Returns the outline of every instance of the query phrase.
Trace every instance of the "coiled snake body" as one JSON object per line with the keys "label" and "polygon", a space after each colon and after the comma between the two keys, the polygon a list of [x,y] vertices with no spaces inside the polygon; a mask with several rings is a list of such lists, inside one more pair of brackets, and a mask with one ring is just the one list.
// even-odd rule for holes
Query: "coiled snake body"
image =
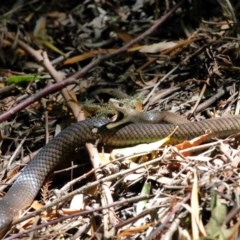
{"label": "coiled snake body", "polygon": [[[95,119],[89,119],[71,125],[50,141],[50,143],[43,147],[33,160],[28,164],[9,190],[0,202],[0,235],[3,235],[11,225],[13,219],[18,217],[19,211],[27,207],[31,204],[42,185],[44,180],[49,173],[52,172],[56,165],[69,158],[76,148],[88,142],[92,142],[99,140],[104,144],[114,146],[126,146],[143,143],[147,143],[158,140],[167,136],[175,130],[176,125],[170,124],[129,123],[110,129],[103,127],[110,121],[103,119]],[[231,116],[233,117],[218,118],[196,122],[182,123],[178,127],[171,139],[171,143],[177,143],[181,141],[193,138],[206,133],[206,131],[210,132],[211,137],[215,136],[219,138],[223,138],[235,133],[240,132],[240,116]],[[94,133],[93,129],[98,129],[97,133]]]}

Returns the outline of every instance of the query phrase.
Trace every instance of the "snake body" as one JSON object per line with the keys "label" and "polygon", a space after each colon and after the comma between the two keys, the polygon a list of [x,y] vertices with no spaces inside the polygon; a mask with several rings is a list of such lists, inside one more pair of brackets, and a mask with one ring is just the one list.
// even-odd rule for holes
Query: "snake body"
{"label": "snake body", "polygon": [[[73,124],[64,130],[54,138],[47,145],[42,148],[36,156],[25,168],[0,202],[0,236],[4,234],[11,225],[12,221],[18,217],[20,211],[24,209],[30,205],[41,187],[46,176],[61,162],[69,159],[77,147],[81,146],[88,142],[94,142],[98,140],[106,145],[116,146],[120,147],[156,141],[167,136],[173,132],[176,128],[176,124],[162,124],[140,123],[128,123],[108,130],[105,126],[110,121],[103,119],[97,119],[89,119]],[[171,143],[177,143],[204,134],[208,131],[211,137],[215,136],[219,138],[223,138],[235,133],[240,132],[240,116],[231,116],[233,117],[218,118],[196,122],[188,122],[179,124],[177,129],[171,139]],[[92,130],[97,129],[97,133]]]}

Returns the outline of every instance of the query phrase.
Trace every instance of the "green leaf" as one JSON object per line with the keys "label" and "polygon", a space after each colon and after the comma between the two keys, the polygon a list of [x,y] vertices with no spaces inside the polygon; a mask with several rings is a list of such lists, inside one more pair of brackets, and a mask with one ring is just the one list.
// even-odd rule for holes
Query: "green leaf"
{"label": "green leaf", "polygon": [[228,230],[227,227],[224,223],[227,215],[227,207],[226,205],[221,203],[220,197],[218,196],[214,190],[215,193],[213,194],[212,195],[212,206],[211,217],[205,227],[206,228],[207,238],[204,239],[210,239],[223,240],[227,239],[232,235],[233,229],[229,228]]}
{"label": "green leaf", "polygon": [[[148,183],[146,180],[141,191],[141,196],[146,196],[150,194],[151,188],[151,183]],[[136,208],[136,213],[138,214],[142,212],[142,211],[145,207],[147,203],[147,200],[143,200],[139,202],[138,201]]]}
{"label": "green leaf", "polygon": [[37,75],[13,75],[9,77],[8,76],[7,83],[10,84],[14,84],[12,83],[19,84],[29,82],[36,81],[34,80],[39,80],[41,77]]}

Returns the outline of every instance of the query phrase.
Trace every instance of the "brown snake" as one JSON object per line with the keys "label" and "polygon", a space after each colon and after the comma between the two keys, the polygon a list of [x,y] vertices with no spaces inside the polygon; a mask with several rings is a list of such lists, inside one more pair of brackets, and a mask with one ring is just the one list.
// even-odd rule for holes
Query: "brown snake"
{"label": "brown snake", "polygon": [[[90,119],[77,123],[71,125],[50,141],[50,143],[43,147],[33,160],[28,164],[0,202],[0,237],[8,230],[11,225],[12,221],[18,217],[20,211],[31,205],[31,204],[42,185],[44,180],[48,174],[52,172],[56,165],[65,160],[71,157],[76,148],[83,145],[88,142],[94,142],[99,139],[104,145],[119,146],[127,146],[136,144],[153,142],[165,137],[172,133],[176,129],[176,124],[160,124],[138,123],[128,123],[108,130],[105,126],[109,120],[97,119]],[[206,133],[206,131],[211,132],[210,137],[215,136],[219,138],[223,138],[236,133],[240,132],[240,116],[231,116],[233,117],[218,118],[196,122],[192,122],[179,124],[177,129],[171,139],[171,143],[177,143],[187,139],[191,139],[198,136]],[[91,130],[98,129],[97,134]]]}

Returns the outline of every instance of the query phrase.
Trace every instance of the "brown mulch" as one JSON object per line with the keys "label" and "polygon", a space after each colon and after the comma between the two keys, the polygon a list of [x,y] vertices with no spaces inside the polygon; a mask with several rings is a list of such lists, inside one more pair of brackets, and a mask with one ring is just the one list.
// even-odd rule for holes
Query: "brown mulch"
{"label": "brown mulch", "polygon": [[[42,147],[64,128],[73,122],[82,120],[87,117],[103,115],[112,116],[106,104],[110,98],[137,99],[138,107],[148,110],[156,109],[176,112],[187,117],[192,121],[228,115],[239,114],[240,52],[239,43],[239,1],[196,0],[135,1],[89,1],[7,1],[1,2],[0,15],[0,101],[1,143],[1,195],[3,196],[20,171]],[[46,181],[31,207],[22,214],[4,238],[9,239],[169,239],[236,239],[240,237],[239,201],[240,181],[238,136],[231,136],[226,139],[215,139],[211,142],[199,144],[199,139],[176,146],[166,145],[158,149],[146,150],[145,146],[141,146],[142,153],[132,156],[122,156],[109,162],[111,149],[99,147],[99,155],[88,145],[89,154],[97,157],[97,162],[91,161],[86,150],[77,151],[75,157],[58,168]]]}

